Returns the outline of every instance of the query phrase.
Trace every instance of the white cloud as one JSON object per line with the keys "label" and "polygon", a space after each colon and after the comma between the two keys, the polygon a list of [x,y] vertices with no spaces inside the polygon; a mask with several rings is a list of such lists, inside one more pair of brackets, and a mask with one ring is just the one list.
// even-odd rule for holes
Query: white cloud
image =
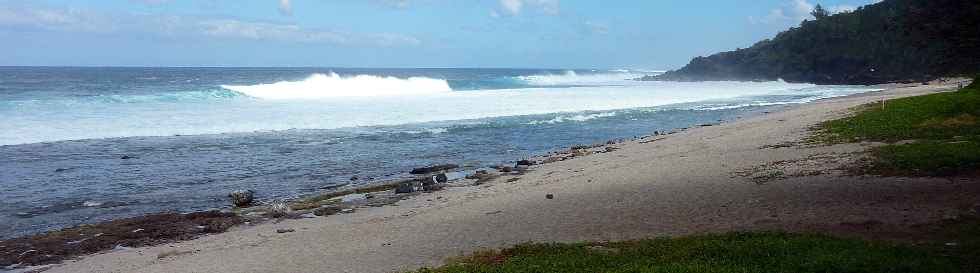
{"label": "white cloud", "polygon": [[103,33],[115,31],[117,29],[116,24],[112,18],[108,18],[96,13],[80,10],[34,9],[13,9],[0,7],[0,26],[43,29],[43,30]]}
{"label": "white cloud", "polygon": [[[811,20],[815,18],[810,14],[814,9],[816,5],[805,0],[792,0],[783,4],[779,7],[771,10],[767,15],[759,18],[752,16],[749,17],[750,22],[754,24],[794,24],[804,20]],[[845,5],[838,5],[825,8],[832,13],[850,12],[856,10],[855,6]],[[876,3],[881,1],[874,1]]]}
{"label": "white cloud", "polygon": [[523,8],[523,4],[522,0],[500,0],[500,4],[504,11],[512,15],[516,15],[520,13]]}
{"label": "white cloud", "polygon": [[857,9],[856,8],[856,7],[848,5],[837,5],[831,7],[830,10],[833,13],[838,13],[851,12]]}
{"label": "white cloud", "polygon": [[220,18],[207,18],[169,15],[171,16],[142,14],[112,15],[80,10],[42,9],[15,9],[0,7],[0,29],[14,28],[44,31],[52,31],[82,33],[124,33],[128,35],[152,35],[168,37],[186,36],[219,39],[235,39],[258,40],[301,43],[316,43],[355,46],[416,46],[421,44],[420,40],[411,36],[389,33],[355,33],[303,27],[298,25]]}
{"label": "white cloud", "polygon": [[291,15],[293,14],[293,10],[292,5],[290,0],[279,0],[279,12],[285,15]]}
{"label": "white cloud", "polygon": [[[500,0],[499,3],[501,11],[505,14],[513,16],[519,15],[524,9],[531,8],[545,14],[550,15],[556,15],[560,13],[560,0]],[[500,12],[495,14],[500,15]],[[490,14],[493,16],[494,12]]]}
{"label": "white cloud", "polygon": [[794,0],[792,4],[792,9],[791,13],[793,17],[791,18],[797,19],[801,21],[804,19],[813,18],[810,14],[816,6],[810,3],[805,0]]}

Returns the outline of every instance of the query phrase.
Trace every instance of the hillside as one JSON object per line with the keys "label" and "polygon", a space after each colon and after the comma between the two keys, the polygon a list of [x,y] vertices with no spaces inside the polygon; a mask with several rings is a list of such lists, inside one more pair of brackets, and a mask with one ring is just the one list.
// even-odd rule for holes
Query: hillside
{"label": "hillside", "polygon": [[642,80],[696,81],[720,80],[763,81],[781,79],[791,82],[807,82],[821,84],[871,84],[923,80],[943,76],[967,75],[980,71],[980,1],[964,0],[886,0],[879,3],[862,7],[854,11],[836,14],[817,14],[816,19],[802,22],[800,26],[779,33],[776,37],[759,42],[749,48],[715,54],[707,57],[695,57],[686,67],[658,76],[646,77]]}

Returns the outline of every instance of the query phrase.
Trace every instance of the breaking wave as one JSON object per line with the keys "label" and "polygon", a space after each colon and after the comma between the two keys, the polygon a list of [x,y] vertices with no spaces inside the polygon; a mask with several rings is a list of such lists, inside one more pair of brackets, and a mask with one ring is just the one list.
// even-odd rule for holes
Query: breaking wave
{"label": "breaking wave", "polygon": [[446,80],[428,78],[422,77],[400,78],[388,76],[384,77],[371,75],[341,76],[335,73],[325,74],[317,74],[312,75],[301,81],[285,81],[274,83],[243,86],[225,85],[220,87],[241,93],[251,97],[266,99],[300,99],[350,97],[379,97],[441,94],[451,92],[452,88]]}
{"label": "breaking wave", "polygon": [[568,122],[582,122],[600,118],[614,117],[618,114],[615,112],[605,112],[603,113],[586,114],[568,115],[559,115],[552,119],[546,120],[534,120],[527,123],[529,125],[554,124]]}
{"label": "breaking wave", "polygon": [[547,74],[523,76],[517,78],[531,85],[538,86],[577,85],[616,84],[645,76],[650,73],[645,73],[628,70],[615,70],[607,72],[581,73],[569,70],[561,74]]}

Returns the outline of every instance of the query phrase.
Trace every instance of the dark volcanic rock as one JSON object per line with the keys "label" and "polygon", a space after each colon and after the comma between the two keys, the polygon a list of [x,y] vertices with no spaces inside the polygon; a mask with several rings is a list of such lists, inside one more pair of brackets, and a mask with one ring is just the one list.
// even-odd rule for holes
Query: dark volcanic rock
{"label": "dark volcanic rock", "polygon": [[410,173],[413,174],[425,174],[443,171],[455,169],[459,167],[458,165],[452,164],[443,164],[441,165],[435,165],[426,167],[422,167],[413,169]]}
{"label": "dark volcanic rock", "polygon": [[16,238],[0,242],[0,268],[16,264],[28,266],[56,263],[68,258],[110,250],[117,246],[136,247],[155,245],[193,239],[203,234],[224,232],[230,227],[243,223],[244,219],[234,214],[214,211],[187,214],[171,213],[154,214],[133,218],[115,220],[96,224],[80,226],[26,237]]}
{"label": "dark volcanic rock", "polygon": [[232,204],[237,207],[246,207],[250,205],[254,200],[254,191],[250,190],[237,190],[230,193],[229,196],[232,200]]}
{"label": "dark volcanic rock", "polygon": [[398,184],[395,189],[395,193],[398,194],[412,193],[416,191],[417,191],[419,182],[417,181],[411,180],[413,181],[405,181]]}
{"label": "dark volcanic rock", "polygon": [[448,182],[448,178],[446,174],[442,173],[437,175],[434,178],[437,183],[446,183]]}

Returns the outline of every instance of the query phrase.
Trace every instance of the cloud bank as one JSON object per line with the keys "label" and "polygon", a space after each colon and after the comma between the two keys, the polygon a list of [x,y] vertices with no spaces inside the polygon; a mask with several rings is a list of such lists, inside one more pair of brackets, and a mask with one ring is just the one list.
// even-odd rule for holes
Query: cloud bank
{"label": "cloud bank", "polygon": [[[415,46],[422,44],[420,40],[411,36],[389,33],[357,33],[306,27],[290,24],[243,20],[230,18],[206,18],[189,16],[133,14],[105,14],[87,10],[69,9],[49,9],[0,7],[0,29],[20,31],[50,31],[80,33],[107,34],[121,33],[163,37],[190,36],[202,38],[256,40],[303,43],[316,43],[355,46],[378,46],[382,47],[401,46]],[[284,0],[279,2],[288,4],[289,0]]]}

